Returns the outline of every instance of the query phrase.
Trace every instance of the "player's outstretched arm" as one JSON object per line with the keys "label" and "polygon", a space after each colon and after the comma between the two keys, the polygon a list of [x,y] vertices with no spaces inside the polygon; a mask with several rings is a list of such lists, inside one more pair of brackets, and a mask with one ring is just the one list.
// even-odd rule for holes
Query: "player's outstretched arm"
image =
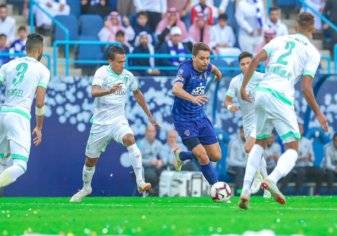
{"label": "player's outstretched arm", "polygon": [[316,99],[315,99],[312,87],[312,81],[313,79],[309,76],[304,76],[302,83],[302,90],[305,98],[307,102],[315,114],[320,124],[325,131],[328,131],[328,122],[326,118],[322,112],[321,112],[318,104],[317,103]]}
{"label": "player's outstretched arm", "polygon": [[147,102],[146,102],[143,94],[140,89],[138,89],[134,91],[133,90],[133,94],[136,100],[136,101],[141,107],[146,114],[151,124],[153,125],[157,128],[159,127],[158,123],[154,119],[152,114],[148,107]]}
{"label": "player's outstretched arm", "polygon": [[179,82],[175,82],[172,88],[172,94],[176,96],[189,101],[193,103],[198,105],[202,105],[208,102],[207,96],[194,96],[189,93],[183,89],[183,84]]}
{"label": "player's outstretched arm", "polygon": [[222,74],[220,70],[214,65],[212,65],[212,67],[211,71],[214,75],[216,79],[216,80],[220,81],[222,77]]}
{"label": "player's outstretched arm", "polygon": [[99,87],[101,86],[94,85],[92,86],[92,90],[91,92],[93,97],[100,97],[108,95],[118,91],[122,89],[121,84],[123,83],[119,83],[115,85],[113,85],[110,89],[106,89]]}
{"label": "player's outstretched arm", "polygon": [[251,101],[251,99],[248,94],[246,88],[251,78],[254,73],[260,62],[265,61],[268,57],[268,56],[265,50],[262,50],[254,57],[247,70],[245,74],[244,73],[244,78],[242,83],[240,91],[241,97],[242,99],[247,101]]}
{"label": "player's outstretched arm", "polygon": [[41,87],[38,87],[36,90],[36,106],[35,110],[36,120],[36,125],[33,131],[33,141],[34,145],[39,145],[42,141],[42,130],[44,121],[45,105],[45,99],[46,89]]}

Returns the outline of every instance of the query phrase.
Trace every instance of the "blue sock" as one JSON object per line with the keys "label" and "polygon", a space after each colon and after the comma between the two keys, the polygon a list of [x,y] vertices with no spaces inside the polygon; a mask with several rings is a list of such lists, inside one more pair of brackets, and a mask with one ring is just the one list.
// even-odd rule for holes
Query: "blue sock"
{"label": "blue sock", "polygon": [[216,173],[210,162],[209,163],[205,165],[201,165],[200,163],[201,171],[206,179],[210,185],[212,185],[217,182],[218,182],[217,178]]}
{"label": "blue sock", "polygon": [[180,151],[179,157],[181,161],[190,160],[191,160],[196,157],[194,155],[192,152],[188,151],[182,151],[181,153]]}

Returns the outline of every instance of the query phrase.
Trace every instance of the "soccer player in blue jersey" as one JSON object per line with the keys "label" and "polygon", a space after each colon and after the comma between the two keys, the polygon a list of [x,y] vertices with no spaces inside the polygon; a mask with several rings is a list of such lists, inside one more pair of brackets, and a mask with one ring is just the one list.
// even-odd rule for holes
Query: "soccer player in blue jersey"
{"label": "soccer player in blue jersey", "polygon": [[182,140],[189,150],[188,152],[183,152],[178,149],[175,150],[176,162],[176,168],[179,172],[184,161],[195,158],[199,161],[202,173],[211,186],[217,182],[217,177],[215,172],[211,165],[210,161],[217,161],[221,159],[221,150],[213,127],[204,110],[204,106],[207,102],[206,90],[206,85],[207,79],[212,72],[218,81],[222,78],[222,74],[218,68],[210,63],[210,48],[205,43],[197,43],[193,45],[192,54],[192,60],[188,60],[180,64],[176,78],[173,85],[172,91],[175,97],[172,111],[173,117],[174,125]]}

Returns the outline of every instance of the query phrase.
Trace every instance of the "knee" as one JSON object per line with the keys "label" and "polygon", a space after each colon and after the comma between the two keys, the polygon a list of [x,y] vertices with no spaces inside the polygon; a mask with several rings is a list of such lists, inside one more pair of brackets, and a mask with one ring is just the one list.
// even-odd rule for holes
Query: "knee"
{"label": "knee", "polygon": [[15,165],[19,167],[21,170],[22,168],[23,173],[22,174],[26,172],[27,168],[27,162],[22,160],[14,160],[13,163],[13,165]]}
{"label": "knee", "polygon": [[95,166],[97,162],[97,158],[86,158],[85,165],[88,167],[94,167]]}
{"label": "knee", "polygon": [[123,140],[123,144],[126,146],[130,146],[134,144],[135,144],[135,139],[134,135],[130,134],[128,134],[124,136],[122,142]]}

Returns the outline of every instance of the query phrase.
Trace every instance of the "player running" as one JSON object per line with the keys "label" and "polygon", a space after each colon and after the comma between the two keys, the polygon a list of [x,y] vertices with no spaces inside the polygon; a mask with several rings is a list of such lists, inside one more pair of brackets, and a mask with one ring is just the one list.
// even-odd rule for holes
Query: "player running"
{"label": "player running", "polygon": [[321,111],[315,99],[312,88],[312,81],[320,62],[320,55],[318,51],[312,44],[309,39],[314,31],[314,17],[309,13],[302,13],[298,15],[297,26],[298,33],[276,38],[266,45],[261,52],[256,55],[249,67],[244,77],[240,92],[243,99],[250,102],[250,97],[246,89],[250,79],[259,63],[263,61],[269,60],[266,70],[266,74],[264,78],[258,85],[255,98],[256,128],[256,143],[249,154],[244,180],[243,189],[240,199],[239,207],[247,210],[250,197],[249,190],[253,179],[257,170],[260,166],[262,155],[266,146],[266,140],[271,134],[274,127],[284,143],[286,150],[280,157],[273,172],[264,179],[261,185],[262,188],[269,190],[276,201],[281,204],[285,204],[285,197],[279,190],[277,186],[277,182],[291,171],[294,166],[298,156],[298,141],[300,137],[296,114],[294,108],[294,95],[295,91],[294,86],[300,77],[303,76],[302,85],[303,94],[307,102],[314,112],[320,124],[325,131],[328,131],[328,123],[326,118]]}
{"label": "player running", "polygon": [[10,159],[11,165],[4,169],[0,175],[0,188],[8,185],[16,181],[18,177],[24,174],[27,168],[27,164],[29,157],[31,145],[31,131],[30,124],[32,103],[35,97],[35,104],[36,126],[33,130],[33,142],[36,146],[40,144],[42,140],[42,132],[44,116],[44,110],[46,89],[50,78],[50,71],[40,62],[43,52],[43,37],[36,33],[28,35],[26,46],[27,56],[15,59],[3,65],[0,69],[0,81],[5,87],[5,98],[4,103],[0,105],[0,161],[6,161]]}
{"label": "player running", "polygon": [[[254,104],[241,99],[240,90],[243,79],[243,76],[252,60],[253,56],[250,52],[242,52],[239,56],[239,62],[241,73],[233,78],[232,79],[226,94],[225,105],[230,112],[236,112],[240,110],[242,116],[245,139],[244,149],[247,154],[247,156],[255,143],[256,133],[256,128],[255,113]],[[256,193],[260,189],[260,185],[263,178],[267,177],[266,162],[263,157],[261,160],[261,167],[257,173],[251,189],[251,193]],[[263,78],[264,74],[259,72],[254,72],[253,76],[248,85],[248,91],[251,96],[254,97],[255,91],[257,85]],[[235,99],[238,101],[239,107],[234,104],[233,99]],[[269,193],[266,190],[265,195],[267,197]]]}
{"label": "player running", "polygon": [[210,49],[205,43],[197,43],[193,45],[192,54],[192,60],[188,60],[180,64],[176,79],[173,85],[172,91],[175,97],[172,111],[173,117],[174,125],[183,142],[190,151],[186,152],[181,152],[178,148],[175,152],[176,160],[176,169],[181,171],[182,162],[189,159],[195,158],[199,161],[202,173],[211,186],[218,180],[215,172],[211,165],[210,161],[217,161],[221,159],[221,151],[213,126],[207,117],[204,110],[204,106],[207,102],[206,90],[206,83],[210,73],[214,74],[217,80],[221,80],[222,75],[218,68],[210,63]]}
{"label": "player running", "polygon": [[104,152],[111,139],[122,144],[127,148],[131,162],[136,178],[136,182],[140,193],[150,190],[152,184],[144,182],[142,160],[142,155],[135,141],[134,135],[125,116],[125,105],[129,95],[129,91],[132,91],[134,97],[146,114],[151,124],[158,126],[153,117],[149,109],[142,93],[139,87],[139,83],[132,73],[124,68],[126,58],[124,48],[117,46],[111,46],[108,50],[108,59],[109,65],[104,65],[97,70],[94,76],[92,84],[92,96],[95,97],[94,106],[94,110],[92,120],[92,125],[86,148],[86,159],[83,168],[83,176],[82,174],[83,185],[82,189],[71,198],[69,202],[81,202],[84,197],[92,193],[92,189],[91,184],[95,169],[96,164],[102,152]]}

